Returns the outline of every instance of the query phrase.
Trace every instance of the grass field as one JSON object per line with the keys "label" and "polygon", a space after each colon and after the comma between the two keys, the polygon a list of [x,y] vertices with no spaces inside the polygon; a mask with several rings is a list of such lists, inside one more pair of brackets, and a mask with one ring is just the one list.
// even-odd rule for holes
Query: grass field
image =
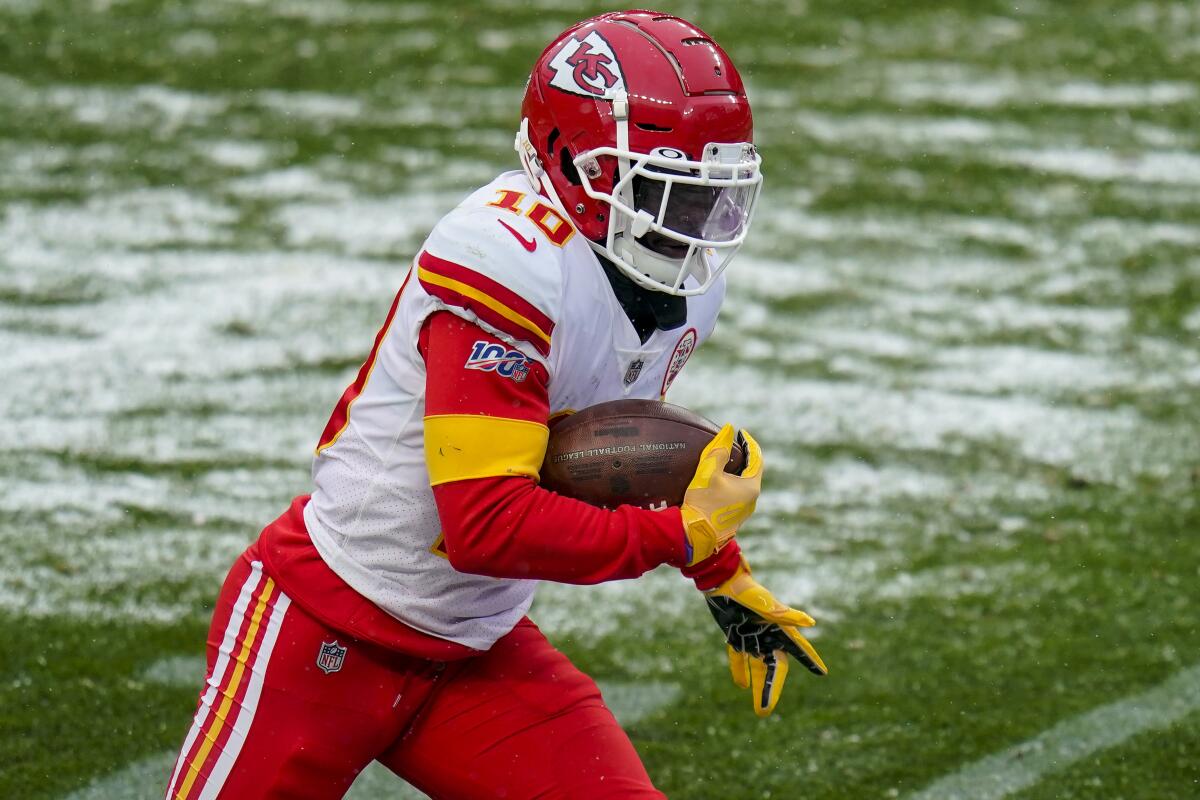
{"label": "grass field", "polygon": [[[729,49],[749,83],[767,180],[755,232],[730,274],[731,294],[716,335],[678,381],[672,400],[752,429],[768,452],[766,497],[742,542],[764,582],[820,620],[816,641],[832,671],[823,681],[795,671],[776,716],[759,721],[728,678],[719,636],[697,595],[673,572],[591,589],[545,585],[532,614],[559,645],[604,685],[659,787],[676,798],[1200,798],[1200,6],[1192,2],[745,0],[656,4],[695,19]],[[157,798],[194,708],[210,605],[229,562],[307,484],[310,452],[336,398],[358,367],[424,232],[469,190],[516,163],[510,150],[523,78],[544,43],[595,6],[566,2],[449,4],[436,2],[0,0],[0,449],[0,798]],[[411,796],[393,777],[371,769],[350,794],[358,800]]]}

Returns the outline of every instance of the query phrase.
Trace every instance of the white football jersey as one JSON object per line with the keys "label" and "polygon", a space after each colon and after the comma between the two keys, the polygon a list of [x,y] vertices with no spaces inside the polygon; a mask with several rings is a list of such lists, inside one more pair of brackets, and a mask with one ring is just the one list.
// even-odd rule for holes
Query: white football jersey
{"label": "white football jersey", "polygon": [[[478,190],[438,222],[421,248],[354,392],[347,391],[341,428],[319,446],[313,465],[314,490],[304,515],[310,537],[324,560],[349,585],[395,618],[420,631],[483,651],[509,632],[530,606],[537,581],[495,578],[458,572],[436,549],[441,530],[424,452],[425,363],[418,349],[418,335],[427,316],[444,309],[471,321],[547,368],[551,416],[619,398],[661,399],[696,347],[712,333],[724,292],[723,278],[705,294],[687,298],[687,322],[672,331],[658,330],[643,344],[619,303],[598,260],[585,240],[540,199],[521,172],[511,171]],[[526,314],[513,313],[512,304],[477,297],[479,313],[446,300],[441,285],[469,294],[475,290],[456,281],[451,268],[464,267],[496,285],[494,297],[516,296],[534,309]]]}

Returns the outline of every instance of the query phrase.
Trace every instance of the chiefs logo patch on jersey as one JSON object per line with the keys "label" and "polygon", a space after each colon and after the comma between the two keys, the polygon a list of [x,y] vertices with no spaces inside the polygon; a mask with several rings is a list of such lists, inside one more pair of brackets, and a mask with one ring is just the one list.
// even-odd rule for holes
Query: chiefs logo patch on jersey
{"label": "chiefs logo patch on jersey", "polygon": [[554,72],[550,85],[567,92],[588,97],[603,97],[615,89],[625,90],[625,83],[622,71],[610,44],[596,30],[581,39],[570,37],[548,65]]}
{"label": "chiefs logo patch on jersey", "polygon": [[695,349],[698,337],[695,328],[689,328],[683,335],[675,347],[664,376],[661,392],[664,396],[675,379],[679,374]]}
{"label": "chiefs logo patch on jersey", "polygon": [[464,369],[469,369],[495,373],[519,383],[524,381],[528,375],[530,367],[527,357],[518,350],[509,349],[497,343],[485,341],[475,341],[471,354],[464,365]]}

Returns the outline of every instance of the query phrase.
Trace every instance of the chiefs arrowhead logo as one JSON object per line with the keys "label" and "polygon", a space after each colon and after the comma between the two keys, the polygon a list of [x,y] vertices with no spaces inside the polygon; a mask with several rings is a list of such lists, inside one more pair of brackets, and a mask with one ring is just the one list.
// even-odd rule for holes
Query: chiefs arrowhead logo
{"label": "chiefs arrowhead logo", "polygon": [[555,73],[549,84],[566,92],[601,99],[617,89],[625,90],[623,73],[610,45],[598,32],[593,31],[581,39],[571,36],[548,65]]}

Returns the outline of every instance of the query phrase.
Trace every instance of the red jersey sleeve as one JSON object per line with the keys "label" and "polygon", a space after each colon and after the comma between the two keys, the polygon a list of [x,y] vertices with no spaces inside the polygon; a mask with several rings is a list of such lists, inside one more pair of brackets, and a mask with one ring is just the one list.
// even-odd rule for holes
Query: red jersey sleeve
{"label": "red jersey sleeve", "polygon": [[626,506],[610,511],[542,489],[536,483],[548,436],[548,377],[544,367],[477,326],[449,312],[437,312],[426,321],[417,344],[426,364],[426,458],[443,532],[444,553],[459,571],[500,577],[540,579],[583,584],[636,577],[664,563],[682,567],[686,560],[684,531],[678,508],[655,511]]}

